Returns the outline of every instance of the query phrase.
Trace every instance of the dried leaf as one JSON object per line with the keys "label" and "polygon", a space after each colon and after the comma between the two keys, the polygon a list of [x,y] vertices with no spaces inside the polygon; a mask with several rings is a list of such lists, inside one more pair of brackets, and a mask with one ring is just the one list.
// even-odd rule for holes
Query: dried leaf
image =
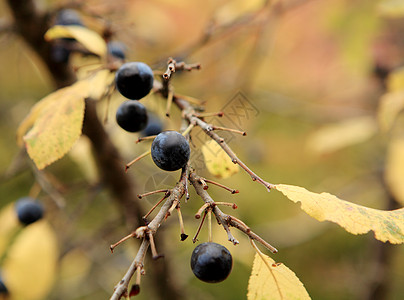
{"label": "dried leaf", "polygon": [[273,187],[282,193],[291,200],[296,203],[301,201],[301,208],[312,217],[320,221],[327,220],[336,223],[342,227],[348,232],[354,234],[364,234],[372,230],[375,234],[375,238],[383,242],[388,241],[393,244],[400,244],[404,242],[404,208],[390,211],[385,211],[369,208],[342,200],[331,194],[327,193],[323,193],[319,194],[311,192],[301,187],[281,184],[278,184]]}
{"label": "dried leaf", "polygon": [[307,148],[311,151],[317,154],[321,154],[333,152],[349,146],[363,142],[373,136],[377,131],[377,124],[373,117],[365,116],[342,121],[334,124],[327,125],[313,133],[307,140]]}
{"label": "dried leaf", "polygon": [[54,39],[67,38],[73,38],[91,52],[100,56],[101,57],[105,57],[107,52],[107,46],[103,38],[97,33],[85,27],[74,25],[65,26],[57,25],[50,28],[45,34],[45,39],[49,41]]}
{"label": "dried leaf", "polygon": [[30,123],[35,122],[32,128],[23,138],[29,155],[39,169],[43,168],[64,156],[71,148],[81,134],[82,124],[84,116],[85,99],[89,93],[89,81],[79,81],[73,85],[54,92],[42,100],[45,103],[38,103],[33,109],[29,115],[23,122],[22,129],[19,129],[20,135],[22,130],[27,128]]}
{"label": "dried leaf", "polygon": [[56,276],[56,267],[58,259],[58,251],[56,234],[50,226],[45,220],[41,220],[26,227],[18,236],[12,245],[5,259],[2,269],[3,280],[14,300],[37,300],[44,299],[49,292]]}
{"label": "dried leaf", "polygon": [[399,201],[404,206],[404,184],[403,186],[404,178],[404,139],[395,138],[390,142],[388,151],[387,155],[387,159],[385,171],[385,178],[388,185],[392,193],[398,202]]}
{"label": "dried leaf", "polygon": [[398,91],[384,94],[381,98],[378,110],[378,121],[381,129],[385,132],[391,129],[399,113],[403,110],[404,106],[404,90],[400,90],[402,91]]}
{"label": "dried leaf", "polygon": [[269,257],[263,254],[256,254],[254,260],[252,271],[249,281],[247,299],[250,300],[275,300],[280,299],[284,300],[291,299],[300,299],[298,300],[310,299],[310,297],[305,289],[303,285],[293,271],[292,271],[283,264],[277,264]]}
{"label": "dried leaf", "polygon": [[222,148],[213,140],[208,140],[202,147],[202,151],[204,158],[206,167],[211,174],[219,178],[227,178],[231,176],[239,171],[239,167],[231,161],[230,157],[226,154]]}

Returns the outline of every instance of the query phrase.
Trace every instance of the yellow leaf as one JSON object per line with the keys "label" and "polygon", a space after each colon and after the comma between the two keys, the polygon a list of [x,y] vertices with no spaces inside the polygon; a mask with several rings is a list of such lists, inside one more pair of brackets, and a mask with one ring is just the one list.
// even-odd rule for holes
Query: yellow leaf
{"label": "yellow leaf", "polygon": [[206,167],[211,174],[219,178],[227,178],[238,172],[239,168],[238,166],[232,162],[230,158],[218,144],[213,140],[208,140],[202,147],[202,151],[204,158]]}
{"label": "yellow leaf", "polygon": [[88,78],[90,86],[89,98],[93,99],[98,100],[102,99],[107,93],[110,89],[115,77],[115,73],[105,69],[106,70],[101,70],[92,75],[90,78]]}
{"label": "yellow leaf", "polygon": [[92,150],[90,141],[86,137],[82,136],[84,137],[79,138],[69,153],[69,155],[81,170],[89,182],[94,183],[98,181],[98,171],[96,163],[92,154]]}
{"label": "yellow leaf", "polygon": [[404,89],[404,68],[402,67],[400,68],[399,68],[390,73],[387,79],[387,90],[390,92],[394,92],[399,91]]}
{"label": "yellow leaf", "polygon": [[50,28],[45,34],[45,39],[49,41],[54,39],[65,38],[73,38],[91,52],[100,56],[101,57],[105,57],[107,52],[107,46],[103,38],[97,33],[85,27],[74,25],[65,26],[59,25]]}
{"label": "yellow leaf", "polygon": [[379,5],[378,9],[380,14],[387,17],[398,18],[404,16],[404,1],[402,0],[383,0]]}
{"label": "yellow leaf", "polygon": [[385,211],[369,208],[342,200],[331,194],[327,193],[323,193],[319,194],[311,192],[301,187],[281,184],[278,184],[273,187],[282,193],[291,200],[296,203],[301,201],[301,208],[312,217],[320,221],[326,220],[336,223],[342,227],[348,232],[354,234],[364,234],[372,230],[375,234],[375,238],[383,242],[388,241],[393,244],[400,244],[404,242],[404,208],[390,211]]}
{"label": "yellow leaf", "polygon": [[85,282],[91,269],[91,261],[84,251],[78,248],[76,248],[71,250],[66,254],[63,257],[60,264],[60,270],[59,274],[61,282],[61,286],[63,290],[67,292],[72,293],[72,289],[76,288],[80,283]]}
{"label": "yellow leaf", "polygon": [[327,125],[313,133],[307,140],[307,148],[311,151],[317,154],[321,154],[333,152],[352,145],[363,142],[373,136],[377,131],[377,124],[373,117],[365,116],[342,121],[334,124]]}
{"label": "yellow leaf", "polygon": [[58,259],[58,251],[56,235],[53,230],[44,219],[27,226],[18,236],[12,245],[4,262],[2,269],[3,280],[8,289],[13,300],[35,300],[44,299],[49,292],[53,284],[56,273],[56,267]]}
{"label": "yellow leaf", "polygon": [[388,185],[392,193],[395,197],[397,201],[404,205],[404,184],[403,186],[404,178],[404,140],[396,138],[390,142],[388,151],[387,155],[387,159],[385,173],[385,178]]}
{"label": "yellow leaf", "polygon": [[275,300],[280,299],[284,300],[293,299],[299,300],[310,299],[310,297],[305,289],[303,285],[293,271],[292,271],[283,264],[278,264],[269,257],[263,254],[256,254],[254,260],[252,271],[249,281],[247,299],[250,300]]}
{"label": "yellow leaf", "polygon": [[404,107],[404,90],[400,90],[402,91],[398,91],[384,94],[381,98],[378,110],[378,121],[381,129],[385,132],[392,128],[395,120]]}
{"label": "yellow leaf", "polygon": [[42,103],[34,107],[34,113],[31,112],[27,119],[23,121],[23,129],[27,128],[28,124],[35,121],[33,127],[23,138],[29,155],[39,169],[43,168],[64,156],[71,148],[77,139],[80,137],[84,115],[85,102],[84,100],[89,94],[89,81],[79,81],[73,85],[57,91],[44,98],[42,101],[46,102],[46,105]]}
{"label": "yellow leaf", "polygon": [[20,228],[20,224],[19,224],[15,208],[15,203],[11,203],[0,210],[0,258],[1,258],[9,246],[12,239]]}

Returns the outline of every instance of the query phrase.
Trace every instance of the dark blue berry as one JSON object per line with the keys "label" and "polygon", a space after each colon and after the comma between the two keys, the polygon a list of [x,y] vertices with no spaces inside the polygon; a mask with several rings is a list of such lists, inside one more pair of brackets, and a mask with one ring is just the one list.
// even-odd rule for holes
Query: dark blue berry
{"label": "dark blue berry", "polygon": [[116,113],[116,120],[119,126],[125,130],[131,132],[137,132],[145,128],[147,124],[148,118],[147,111],[144,105],[137,101],[127,100],[120,105]]}
{"label": "dark blue berry", "polygon": [[76,11],[69,9],[64,9],[60,11],[59,11],[55,19],[55,25],[60,25],[67,26],[71,25],[84,26],[81,19],[79,15]]}
{"label": "dark blue berry", "polygon": [[71,51],[67,49],[64,45],[57,44],[53,44],[55,45],[52,45],[51,56],[52,61],[58,63],[67,63],[69,60],[70,55]]}
{"label": "dark blue berry", "polygon": [[148,121],[145,129],[142,130],[141,135],[145,137],[148,136],[152,136],[157,135],[163,131],[163,125],[159,118],[153,114],[149,112],[148,117]]}
{"label": "dark blue berry", "polygon": [[147,65],[141,62],[130,62],[124,64],[120,67],[116,73],[115,79],[117,88],[120,93],[126,98],[134,100],[138,100],[146,96],[150,92],[153,87],[153,81],[154,81],[152,69]]}
{"label": "dark blue berry", "polygon": [[183,168],[187,163],[189,159],[190,155],[190,148],[188,142],[183,135],[178,132],[174,131],[164,131],[157,135],[152,144],[151,148],[151,152],[152,158],[155,164],[160,168],[167,171],[174,171]]}
{"label": "dark blue berry", "polygon": [[2,277],[0,275],[0,299],[3,299],[2,296],[10,294],[9,293],[9,292],[3,281]]}
{"label": "dark blue berry", "polygon": [[28,225],[35,222],[43,217],[44,210],[43,209],[42,205],[33,199],[29,197],[25,197],[20,199],[16,202],[15,207],[19,221],[24,225]]}
{"label": "dark blue berry", "polygon": [[112,55],[114,57],[123,60],[126,58],[125,51],[126,53],[126,48],[124,44],[120,42],[115,41],[111,41],[107,43],[108,53]]}
{"label": "dark blue berry", "polygon": [[215,283],[220,282],[226,279],[230,273],[232,268],[232,257],[229,251],[223,246],[219,244],[211,242],[207,242],[199,245],[195,248],[192,254],[191,259],[191,268],[196,277],[201,280],[210,283]]}

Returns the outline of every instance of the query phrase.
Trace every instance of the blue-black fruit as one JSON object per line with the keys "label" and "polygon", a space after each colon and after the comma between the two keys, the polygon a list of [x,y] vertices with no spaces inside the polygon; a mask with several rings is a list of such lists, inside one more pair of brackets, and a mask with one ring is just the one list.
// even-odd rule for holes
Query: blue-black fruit
{"label": "blue-black fruit", "polygon": [[191,259],[191,268],[196,277],[201,280],[205,282],[211,283],[215,283],[220,282],[226,279],[230,273],[232,268],[232,257],[229,251],[223,246],[219,244],[211,242],[207,242],[199,245],[195,248],[192,254]]}
{"label": "blue-black fruit", "polygon": [[107,45],[108,53],[112,55],[114,57],[123,60],[126,58],[125,51],[126,53],[126,48],[124,44],[120,42],[116,41],[111,41],[107,43]]}
{"label": "blue-black fruit", "polygon": [[67,26],[71,25],[84,26],[80,17],[78,13],[75,11],[71,9],[64,9],[60,11],[59,11],[55,19],[55,25],[60,25]]}
{"label": "blue-black fruit", "polygon": [[157,135],[163,131],[163,125],[159,118],[153,114],[149,112],[148,115],[148,121],[146,127],[141,131],[141,135],[145,137],[148,136],[152,136]]}
{"label": "blue-black fruit", "polygon": [[70,53],[72,52],[63,45],[59,44],[54,44],[53,46],[52,44],[51,57],[52,61],[58,63],[66,63],[69,61]]}
{"label": "blue-black fruit", "polygon": [[1,277],[0,277],[0,299],[2,299],[1,297],[2,297],[1,295],[7,295],[9,294],[8,290],[3,281]]}
{"label": "blue-black fruit", "polygon": [[187,163],[189,159],[190,155],[190,148],[188,142],[183,135],[176,131],[164,131],[157,135],[152,144],[151,148],[151,152],[152,158],[155,164],[160,168],[167,171],[174,171],[183,168]]}
{"label": "blue-black fruit", "polygon": [[32,198],[28,197],[25,197],[18,200],[15,205],[17,216],[20,222],[25,225],[28,225],[35,222],[43,217],[44,211],[44,210],[41,204],[36,201]]}
{"label": "blue-black fruit", "polygon": [[121,104],[117,110],[116,115],[116,120],[119,126],[125,130],[131,132],[137,132],[145,128],[147,124],[148,118],[147,111],[144,105],[137,101],[127,100]]}
{"label": "blue-black fruit", "polygon": [[146,64],[141,62],[129,62],[124,64],[120,67],[116,73],[115,79],[117,88],[120,93],[126,98],[134,100],[138,100],[146,96],[150,92],[153,87],[153,81],[154,81],[152,69]]}

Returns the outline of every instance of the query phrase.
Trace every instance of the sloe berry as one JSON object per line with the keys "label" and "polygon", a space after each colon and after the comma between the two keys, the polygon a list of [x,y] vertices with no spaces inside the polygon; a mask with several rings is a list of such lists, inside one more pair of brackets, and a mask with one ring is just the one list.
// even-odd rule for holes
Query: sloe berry
{"label": "sloe berry", "polygon": [[122,65],[117,71],[115,76],[116,86],[119,92],[126,98],[134,100],[138,100],[146,96],[150,91],[153,87],[153,81],[154,81],[152,69],[146,64],[141,62],[129,62]]}
{"label": "sloe berry", "polygon": [[36,201],[32,198],[28,197],[25,197],[20,199],[16,202],[15,207],[19,221],[24,225],[28,225],[35,222],[43,217],[44,210],[43,209],[42,205]]}
{"label": "sloe berry", "polygon": [[155,164],[160,168],[167,171],[174,171],[183,168],[187,163],[189,159],[190,155],[190,150],[189,143],[183,135],[176,131],[164,131],[157,135],[152,144],[151,148],[151,152],[152,158]]}
{"label": "sloe berry", "polygon": [[117,110],[116,115],[116,120],[119,126],[125,130],[129,132],[137,132],[145,128],[147,124],[148,118],[147,111],[144,105],[137,101],[127,100],[120,105]]}
{"label": "sloe berry", "polygon": [[196,277],[201,280],[210,283],[215,283],[220,282],[226,279],[230,273],[232,268],[232,257],[228,249],[221,245],[216,243],[211,242],[207,242],[199,245],[195,248],[192,254],[191,259],[191,268]]}

